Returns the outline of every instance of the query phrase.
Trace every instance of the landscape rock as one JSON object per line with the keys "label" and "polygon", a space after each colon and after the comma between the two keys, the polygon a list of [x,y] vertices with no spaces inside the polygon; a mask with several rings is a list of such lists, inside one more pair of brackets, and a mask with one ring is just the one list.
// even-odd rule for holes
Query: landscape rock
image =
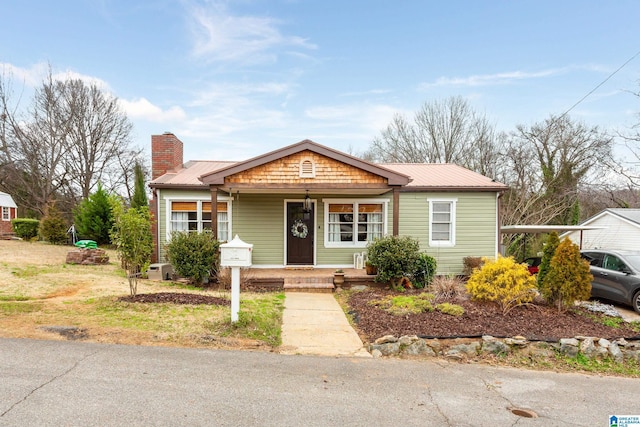
{"label": "landscape rock", "polygon": [[403,349],[403,354],[415,356],[419,355],[428,356],[432,357],[437,355],[432,348],[428,346],[424,340],[417,339]]}
{"label": "landscape rock", "polygon": [[512,338],[507,338],[503,341],[509,346],[518,347],[523,347],[527,345],[528,341],[523,337],[514,337]]}
{"label": "landscape rock", "polygon": [[425,340],[425,343],[438,355],[441,351],[442,345],[440,341],[436,338],[437,339],[429,339]]}
{"label": "landscape rock", "polygon": [[109,258],[104,250],[100,249],[90,249],[80,248],[68,252],[66,258],[66,263],[69,264],[94,265],[101,265],[109,263]]}
{"label": "landscape rock", "polygon": [[608,349],[609,353],[613,359],[617,362],[622,362],[624,358],[623,354],[618,345],[615,341],[609,345]]}
{"label": "landscape rock", "polygon": [[379,344],[394,343],[398,341],[398,338],[392,335],[386,335],[382,337],[375,340],[375,344]]}
{"label": "landscape rock", "polygon": [[398,342],[379,344],[373,344],[369,351],[376,350],[380,351],[382,355],[387,356],[392,355],[399,354],[400,350],[400,345]]}
{"label": "landscape rock", "polygon": [[459,353],[467,357],[472,357],[477,356],[480,348],[480,343],[476,341],[466,344],[460,344],[452,346],[448,351],[454,351]]}
{"label": "landscape rock", "polygon": [[418,340],[418,337],[414,335],[412,336],[402,336],[398,341],[401,346],[407,346],[414,342]]}
{"label": "landscape rock", "polygon": [[623,339],[612,342],[603,338],[581,336],[573,338],[564,338],[556,342],[529,342],[522,337],[517,337],[501,339],[490,336],[483,336],[481,340],[475,339],[423,339],[414,335],[397,338],[392,335],[388,335],[379,339],[373,344],[369,344],[369,350],[374,357],[391,356],[414,356],[433,357],[442,356],[454,360],[463,360],[476,357],[481,353],[502,354],[520,351],[529,356],[539,358],[552,358],[558,353],[572,357],[581,354],[590,359],[610,357],[620,363],[629,360],[640,362],[640,340],[627,341]]}
{"label": "landscape rock", "polygon": [[593,338],[589,337],[586,337],[585,339],[581,341],[580,346],[580,352],[586,356],[587,358],[591,358],[595,356],[597,352],[597,350],[595,346]]}
{"label": "landscape rock", "polygon": [[483,336],[482,339],[483,340],[481,350],[482,352],[494,354],[505,354],[509,353],[510,347],[503,342],[491,336]]}
{"label": "landscape rock", "polygon": [[463,360],[465,358],[464,357],[459,350],[455,349],[451,349],[445,352],[445,357],[451,359],[459,360]]}

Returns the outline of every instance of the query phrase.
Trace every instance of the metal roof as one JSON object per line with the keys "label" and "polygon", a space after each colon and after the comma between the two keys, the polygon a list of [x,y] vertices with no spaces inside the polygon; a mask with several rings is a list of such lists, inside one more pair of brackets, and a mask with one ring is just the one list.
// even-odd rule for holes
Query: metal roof
{"label": "metal roof", "polygon": [[17,205],[9,194],[2,192],[0,192],[0,207],[8,207],[17,208]]}
{"label": "metal roof", "polygon": [[588,230],[604,229],[607,227],[593,226],[569,225],[509,225],[500,227],[501,232],[507,234],[517,234],[524,233],[522,234],[530,233],[532,234],[547,233],[555,231],[560,232]]}
{"label": "metal roof", "polygon": [[490,178],[460,166],[454,164],[444,163],[386,163],[380,165],[385,167],[405,174],[411,177],[412,181],[403,188],[408,189],[468,190],[507,191],[507,186]]}
{"label": "metal roof", "polygon": [[[354,157],[345,155],[345,159],[339,160],[349,160],[354,167],[360,167],[367,166],[370,170],[378,173],[393,174],[398,177],[407,176],[412,180],[402,187],[403,191],[435,190],[444,191],[503,191],[507,189],[506,185],[460,166],[452,164],[407,163],[373,164],[364,161],[356,162]],[[214,175],[212,174],[234,171],[236,167],[243,167],[248,162],[218,161],[189,161],[174,171],[170,171],[149,183],[151,187],[164,188],[184,188],[207,187],[199,178]]]}

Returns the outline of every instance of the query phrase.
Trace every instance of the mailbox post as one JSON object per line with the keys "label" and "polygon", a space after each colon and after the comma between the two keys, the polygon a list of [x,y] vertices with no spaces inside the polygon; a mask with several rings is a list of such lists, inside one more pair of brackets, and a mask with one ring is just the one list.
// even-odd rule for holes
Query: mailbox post
{"label": "mailbox post", "polygon": [[236,235],[231,241],[220,245],[221,253],[221,266],[231,268],[231,321],[237,323],[238,319],[240,292],[240,267],[250,267],[252,264],[252,251],[253,245],[243,241]]}

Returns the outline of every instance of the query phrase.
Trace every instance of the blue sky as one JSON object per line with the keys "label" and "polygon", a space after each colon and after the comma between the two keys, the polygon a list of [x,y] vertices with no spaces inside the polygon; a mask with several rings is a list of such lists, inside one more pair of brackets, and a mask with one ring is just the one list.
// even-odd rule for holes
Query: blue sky
{"label": "blue sky", "polygon": [[[363,152],[397,112],[411,115],[425,102],[461,95],[477,110],[486,114],[498,129],[510,131],[518,124],[531,124],[564,112],[640,50],[640,2],[635,0],[603,1],[577,0],[491,1],[263,0],[217,1],[191,0],[3,0],[1,9],[0,42],[0,67],[12,77],[14,90],[27,92],[41,82],[50,64],[54,72],[96,81],[118,98],[134,125],[134,142],[150,151],[150,135],[172,130],[185,144],[185,159],[241,160],[306,139],[344,151]],[[639,121],[640,100],[629,92],[639,90],[640,55],[570,112],[571,117],[607,129],[623,129]]]}

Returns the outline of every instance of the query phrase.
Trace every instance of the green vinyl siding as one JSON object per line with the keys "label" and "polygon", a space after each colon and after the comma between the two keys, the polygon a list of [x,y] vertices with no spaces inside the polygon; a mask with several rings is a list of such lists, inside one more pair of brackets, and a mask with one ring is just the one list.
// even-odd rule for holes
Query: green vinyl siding
{"label": "green vinyl siding", "polygon": [[[438,265],[438,274],[461,274],[463,267],[463,258],[469,256],[496,257],[497,226],[496,192],[424,193],[407,192],[400,194],[399,234],[415,237],[420,242],[421,250],[436,258]],[[243,241],[254,244],[252,256],[253,264],[257,266],[283,266],[285,262],[285,200],[302,201],[304,196],[300,194],[234,194],[231,206],[231,238],[237,234]],[[387,209],[387,234],[393,234],[393,201],[391,192],[380,196],[333,194],[310,194],[315,203],[315,265],[320,266],[353,266],[353,254],[366,251],[366,247],[325,247],[325,224],[323,199],[343,199],[347,200],[370,199],[388,200]],[[429,247],[429,199],[456,200],[455,231],[455,245],[451,247]],[[166,237],[167,214],[166,209],[166,200],[211,200],[209,191],[187,191],[159,189],[160,204],[159,227],[161,261]]]}
{"label": "green vinyl siding", "polygon": [[165,252],[165,246],[167,242],[167,217],[168,213],[166,207],[166,201],[169,200],[197,200],[210,201],[211,194],[209,190],[195,191],[178,190],[170,189],[157,189],[158,196],[159,210],[158,224],[159,236],[159,261],[166,261]]}
{"label": "green vinyl siding", "polygon": [[[438,263],[438,274],[460,274],[463,269],[463,258],[469,256],[496,257],[497,224],[496,193],[490,192],[462,193],[400,193],[400,235],[409,235],[419,240],[421,250],[434,257]],[[455,245],[451,247],[429,247],[429,199],[456,200],[455,231]]]}
{"label": "green vinyl siding", "polygon": [[284,226],[285,222],[284,204],[285,196],[268,194],[241,194],[233,199],[233,235],[238,234],[243,241],[253,244],[252,261],[254,265],[283,265],[284,253]]}

